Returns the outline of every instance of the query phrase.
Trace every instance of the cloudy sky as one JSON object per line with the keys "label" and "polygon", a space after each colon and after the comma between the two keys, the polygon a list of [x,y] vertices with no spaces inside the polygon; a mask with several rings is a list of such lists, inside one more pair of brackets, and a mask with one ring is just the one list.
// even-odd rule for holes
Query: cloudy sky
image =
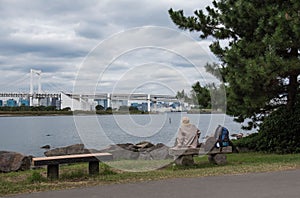
{"label": "cloudy sky", "polygon": [[[173,23],[168,15],[168,8],[183,9],[187,15],[191,15],[195,9],[202,9],[210,4],[210,0],[165,0],[161,1],[145,0],[90,0],[86,1],[74,0],[0,0],[0,70],[1,74],[0,85],[0,92],[17,91],[24,92],[29,91],[30,75],[30,69],[42,70],[42,89],[46,92],[62,91],[71,92],[113,92],[136,93],[146,92],[160,94],[171,94],[183,89],[189,89],[194,82],[199,81],[204,84],[215,80],[202,68],[205,64],[216,60],[208,50],[209,40],[200,41],[196,34],[180,31]],[[37,83],[37,78],[36,74],[32,82]]]}

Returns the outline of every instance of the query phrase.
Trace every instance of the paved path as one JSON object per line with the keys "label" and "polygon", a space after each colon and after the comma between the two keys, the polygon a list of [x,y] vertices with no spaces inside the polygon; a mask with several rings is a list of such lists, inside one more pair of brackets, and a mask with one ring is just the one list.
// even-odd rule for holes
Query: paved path
{"label": "paved path", "polygon": [[120,184],[106,185],[94,187],[57,191],[53,191],[29,194],[14,196],[14,198],[99,198],[180,198],[228,198],[296,198],[300,198],[300,170],[293,170],[291,171],[287,171],[268,173],[249,174],[245,175],[225,176],[206,177],[198,178],[187,178],[171,179],[159,181],[153,181],[128,184]]}

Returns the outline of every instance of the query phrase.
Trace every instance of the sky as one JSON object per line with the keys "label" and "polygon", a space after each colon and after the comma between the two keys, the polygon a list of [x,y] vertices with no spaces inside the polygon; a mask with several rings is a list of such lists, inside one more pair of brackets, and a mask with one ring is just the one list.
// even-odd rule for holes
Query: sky
{"label": "sky", "polygon": [[[192,15],[195,9],[203,9],[212,2],[208,0],[165,0],[161,1],[145,0],[90,0],[86,1],[74,0],[53,0],[49,1],[43,0],[0,0],[0,70],[1,74],[0,85],[0,92],[29,92],[30,78],[30,69],[41,70],[41,80],[43,92],[57,92],[62,91],[66,92],[95,93],[144,93],[167,94],[175,95],[177,91],[184,89],[188,92],[194,82],[200,81],[202,85],[215,81],[216,79],[205,71],[204,66],[207,62],[217,62],[208,47],[212,40],[202,40],[198,38],[199,34],[180,30],[172,22],[168,14],[170,7],[175,10],[182,9],[188,15]],[[37,92],[38,76],[35,72],[32,81]]]}

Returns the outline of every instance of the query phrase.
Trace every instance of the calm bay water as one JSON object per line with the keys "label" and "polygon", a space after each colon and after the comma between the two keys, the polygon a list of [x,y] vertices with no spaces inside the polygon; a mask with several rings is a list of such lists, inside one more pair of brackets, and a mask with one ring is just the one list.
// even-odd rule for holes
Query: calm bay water
{"label": "calm bay water", "polygon": [[180,125],[180,121],[183,116],[188,116],[193,124],[196,124],[202,133],[199,141],[203,140],[203,137],[213,133],[218,124],[226,126],[229,130],[231,134],[240,132],[247,133],[241,130],[241,125],[232,121],[231,117],[221,114],[196,114],[174,113],[164,113],[166,114],[144,115],[128,115],[74,116],[53,116],[31,117],[0,117],[0,124],[1,128],[0,135],[0,150],[13,151],[22,153],[26,155],[43,156],[44,150],[40,148],[45,145],[49,145],[53,148],[57,148],[79,143],[83,143],[87,148],[100,149],[104,148],[111,144],[122,143],[137,143],[143,141],[149,141],[153,143],[163,143],[169,146],[173,146],[176,136],[177,130]]}

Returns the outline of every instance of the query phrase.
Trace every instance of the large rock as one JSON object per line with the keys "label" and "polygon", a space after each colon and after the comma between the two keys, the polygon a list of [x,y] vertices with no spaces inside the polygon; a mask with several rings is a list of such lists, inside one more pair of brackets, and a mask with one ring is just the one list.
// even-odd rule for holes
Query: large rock
{"label": "large rock", "polygon": [[162,146],[160,145],[155,146],[158,148],[152,150],[150,153],[150,155],[153,160],[157,160],[172,159],[172,157],[169,153],[169,147],[168,147],[164,145]]}
{"label": "large rock", "polygon": [[22,155],[22,154],[15,152],[4,151],[0,151],[0,172],[9,172],[13,171],[26,170],[30,169],[31,163],[31,159],[32,157]]}
{"label": "large rock", "polygon": [[134,149],[132,145],[130,144],[126,144],[129,147],[125,147],[125,144],[123,144],[121,145],[112,145],[105,149],[101,150],[101,152],[107,152],[112,154],[114,160],[118,160],[127,159],[134,160],[138,159],[139,155],[139,152],[135,151],[131,151]]}
{"label": "large rock", "polygon": [[169,147],[165,146],[165,145],[160,143],[156,145],[153,144],[149,142],[142,142],[137,144],[133,144],[129,143],[123,144],[112,145],[105,149],[101,150],[101,152],[107,152],[112,154],[114,160],[126,159],[131,160],[137,160],[135,159],[144,160],[158,160],[169,159],[173,158],[169,155]]}
{"label": "large rock", "polygon": [[210,163],[213,163],[219,165],[223,165],[227,163],[227,158],[225,154],[221,153],[217,154],[214,154],[208,155],[208,159]]}
{"label": "large rock", "polygon": [[135,160],[139,159],[144,160],[156,160],[169,159],[173,158],[169,154],[169,147],[168,147],[161,143],[155,145],[149,142],[140,142],[142,143],[134,144],[130,143],[111,145],[107,148],[101,150],[89,149],[85,149],[83,144],[77,144],[65,147],[57,148],[44,152],[45,156],[58,156],[62,155],[81,154],[88,153],[107,152],[112,154],[114,160]]}
{"label": "large rock", "polygon": [[57,148],[44,152],[44,155],[48,157],[51,156],[56,156],[67,155],[78,154],[82,154],[87,153],[87,149],[84,148],[84,144],[76,144],[68,146],[65,147]]}

